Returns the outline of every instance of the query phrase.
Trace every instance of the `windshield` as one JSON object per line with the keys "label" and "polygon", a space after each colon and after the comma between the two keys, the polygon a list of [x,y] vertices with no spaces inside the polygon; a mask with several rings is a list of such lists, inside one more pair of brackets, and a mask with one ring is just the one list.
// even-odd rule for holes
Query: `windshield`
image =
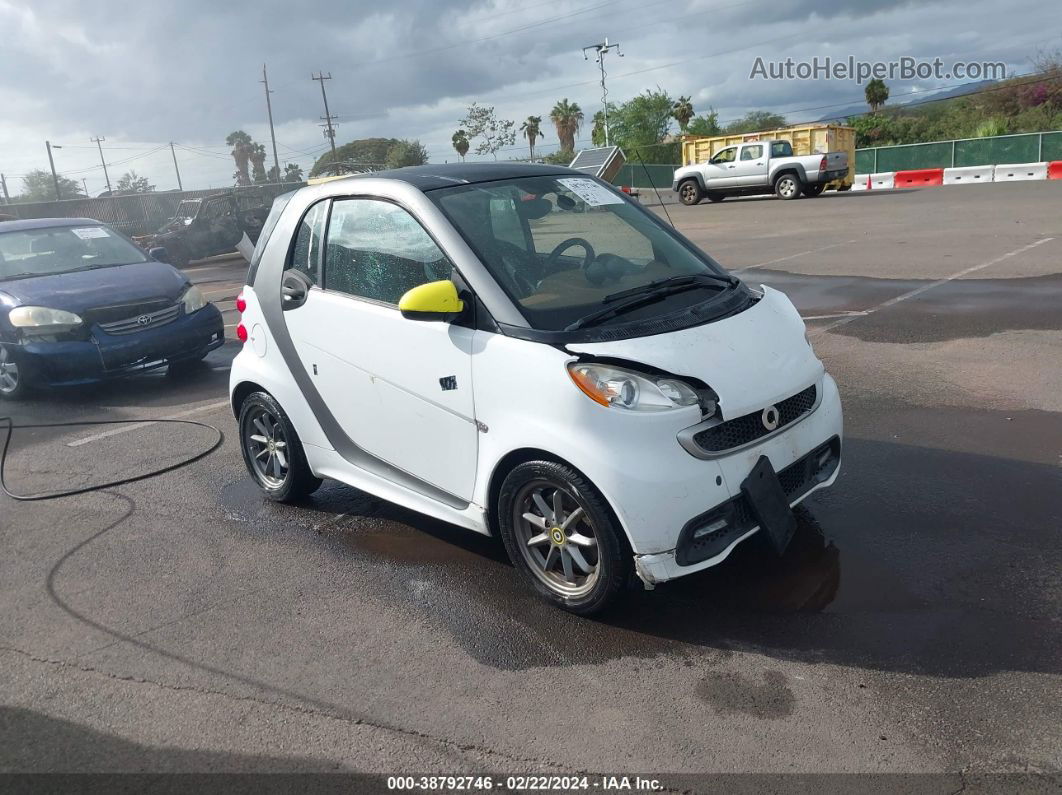
{"label": "windshield", "polygon": [[52,227],[15,231],[0,234],[0,279],[6,279],[59,274],[89,269],[149,261],[143,252],[120,235],[103,226],[83,226],[79,227]]}
{"label": "windshield", "polygon": [[[428,193],[468,241],[501,286],[517,304],[533,329],[562,330],[615,301],[617,293],[652,291],[654,283],[680,276],[727,277],[719,266],[689,246],[649,214],[609,187],[586,177],[549,176],[513,179],[437,190]],[[657,300],[643,301],[628,311],[601,321],[607,323],[644,319],[700,303],[730,286],[706,279],[688,290],[662,291]]]}

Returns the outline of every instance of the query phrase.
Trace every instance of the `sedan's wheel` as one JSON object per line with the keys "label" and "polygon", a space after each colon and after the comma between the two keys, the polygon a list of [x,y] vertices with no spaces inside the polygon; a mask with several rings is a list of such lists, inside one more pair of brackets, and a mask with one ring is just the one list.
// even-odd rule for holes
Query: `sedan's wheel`
{"label": "sedan's wheel", "polygon": [[27,389],[25,376],[14,356],[6,346],[0,346],[0,398],[15,400],[23,397]]}
{"label": "sedan's wheel", "polygon": [[688,206],[696,205],[702,199],[702,192],[696,180],[690,179],[680,184],[678,191],[681,203]]}
{"label": "sedan's wheel", "polygon": [[802,190],[801,180],[793,174],[784,174],[775,182],[775,191],[778,196],[785,200],[792,200],[800,197]]}
{"label": "sedan's wheel", "polygon": [[624,586],[630,574],[632,554],[603,499],[581,475],[570,468],[553,462],[537,461],[520,465],[511,472],[503,484],[499,499],[499,523],[503,540],[514,564],[528,574],[536,589],[551,601],[565,608],[584,615],[597,612],[604,608]]}
{"label": "sedan's wheel", "polygon": [[259,392],[248,397],[241,407],[239,423],[242,453],[248,469],[267,496],[274,500],[284,502],[294,500],[312,493],[322,482],[310,472],[300,441],[290,421],[273,398],[267,394]]}

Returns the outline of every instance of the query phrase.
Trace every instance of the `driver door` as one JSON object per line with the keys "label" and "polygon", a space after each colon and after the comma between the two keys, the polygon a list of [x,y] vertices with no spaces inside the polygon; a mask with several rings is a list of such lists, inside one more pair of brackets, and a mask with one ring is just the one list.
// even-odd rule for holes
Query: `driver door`
{"label": "driver door", "polygon": [[449,323],[404,319],[397,307],[398,299],[412,287],[450,277],[454,267],[417,220],[397,204],[370,198],[342,198],[310,207],[299,230],[290,267],[302,270],[316,284],[308,292],[305,303],[284,313],[288,329],[306,372],[346,435],[362,450],[432,486],[468,501],[472,496],[478,451],[478,434],[474,414],[471,356],[474,329]]}
{"label": "driver door", "polygon": [[707,186],[709,190],[716,188],[730,187],[736,184],[736,158],[738,147],[733,146],[722,149],[713,156],[709,160],[703,167]]}

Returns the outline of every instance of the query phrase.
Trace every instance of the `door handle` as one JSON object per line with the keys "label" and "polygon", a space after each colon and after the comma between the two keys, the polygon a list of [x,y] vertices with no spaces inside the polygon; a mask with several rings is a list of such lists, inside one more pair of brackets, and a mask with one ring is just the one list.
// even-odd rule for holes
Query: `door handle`
{"label": "door handle", "polygon": [[729,169],[733,169],[737,166],[733,165],[729,165],[728,168]]}

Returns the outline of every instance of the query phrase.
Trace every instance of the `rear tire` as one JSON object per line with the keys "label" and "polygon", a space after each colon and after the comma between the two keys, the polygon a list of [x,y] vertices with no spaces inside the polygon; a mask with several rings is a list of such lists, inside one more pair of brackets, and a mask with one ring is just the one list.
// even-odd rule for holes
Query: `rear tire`
{"label": "rear tire", "polygon": [[812,197],[816,197],[820,195],[825,191],[826,186],[823,182],[818,184],[810,185],[805,185],[803,189],[804,196]]}
{"label": "rear tire", "polygon": [[604,499],[592,484],[571,467],[550,461],[531,461],[519,465],[510,472],[502,484],[496,508],[500,534],[511,561],[527,578],[538,593],[555,606],[583,616],[597,614],[607,608],[625,588],[632,575],[633,555],[621,529]]}
{"label": "rear tire", "polygon": [[294,502],[313,493],[323,483],[310,470],[299,438],[291,422],[278,403],[266,392],[255,392],[246,398],[240,408],[239,425],[241,450],[246,465],[252,477],[268,498],[277,502]]}
{"label": "rear tire", "polygon": [[776,179],[774,187],[776,195],[783,200],[792,200],[800,198],[803,190],[803,185],[800,179],[795,173],[788,172],[782,174]]}
{"label": "rear tire", "polygon": [[687,206],[692,206],[698,204],[704,195],[696,179],[687,179],[679,184],[678,189],[679,198],[681,203]]}

